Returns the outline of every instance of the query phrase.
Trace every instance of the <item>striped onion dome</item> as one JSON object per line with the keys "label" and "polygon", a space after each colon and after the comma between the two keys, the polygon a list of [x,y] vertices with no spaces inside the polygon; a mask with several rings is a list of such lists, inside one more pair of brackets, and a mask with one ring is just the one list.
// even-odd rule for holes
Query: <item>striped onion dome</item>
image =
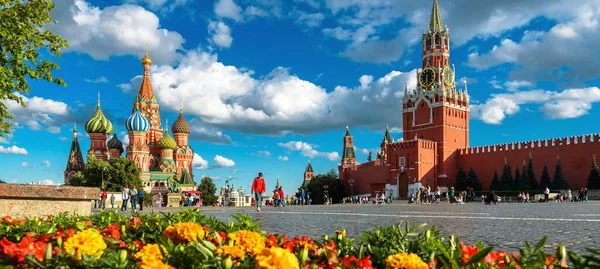
{"label": "striped onion dome", "polygon": [[111,122],[105,117],[100,107],[100,103],[98,101],[98,105],[95,112],[90,120],[87,121],[85,125],[85,129],[87,133],[101,133],[110,134],[113,130],[113,126]]}
{"label": "striped onion dome", "polygon": [[175,141],[171,136],[169,133],[168,127],[166,127],[166,130],[164,134],[160,140],[159,139],[158,146],[162,149],[174,149],[177,147],[177,143]]}
{"label": "striped onion dome", "polygon": [[122,150],[123,148],[123,144],[118,138],[116,132],[116,130],[114,130],[113,136],[107,143],[108,148],[111,149],[115,149]]}
{"label": "striped onion dome", "polygon": [[174,123],[172,126],[172,130],[174,134],[181,133],[186,134],[190,134],[191,132],[190,126],[183,115],[181,108],[180,110],[180,114],[178,118]]}
{"label": "striped onion dome", "polygon": [[141,113],[138,107],[137,106],[133,114],[127,119],[125,124],[126,128],[129,132],[148,132],[148,131],[150,127],[150,123]]}

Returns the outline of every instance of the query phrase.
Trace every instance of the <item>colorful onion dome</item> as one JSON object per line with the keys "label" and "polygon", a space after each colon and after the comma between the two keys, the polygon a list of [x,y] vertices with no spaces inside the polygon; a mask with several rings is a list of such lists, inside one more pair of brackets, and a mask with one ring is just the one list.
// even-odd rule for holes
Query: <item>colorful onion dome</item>
{"label": "colorful onion dome", "polygon": [[177,144],[170,134],[169,135],[168,127],[166,127],[166,130],[164,134],[160,140],[159,139],[158,146],[162,149],[175,149],[177,146]]}
{"label": "colorful onion dome", "polygon": [[146,52],[145,56],[142,60],[142,64],[145,65],[152,65],[152,61],[149,57],[148,54],[148,50],[146,50]]}
{"label": "colorful onion dome", "polygon": [[110,134],[113,130],[113,126],[111,122],[105,117],[101,109],[100,104],[100,100],[98,100],[98,104],[96,110],[91,119],[87,121],[85,125],[85,129],[87,133],[101,133]]}
{"label": "colorful onion dome", "polygon": [[181,133],[186,134],[190,134],[191,132],[190,126],[183,115],[182,110],[181,108],[180,110],[180,114],[178,118],[174,123],[172,126],[172,130],[174,134]]}
{"label": "colorful onion dome", "polygon": [[148,132],[148,131],[150,127],[150,123],[141,113],[139,109],[140,108],[136,106],[136,108],[134,112],[126,121],[125,125],[128,132]]}
{"label": "colorful onion dome", "polygon": [[116,132],[116,130],[114,130],[113,136],[107,143],[108,149],[115,149],[122,150],[123,148],[123,144],[118,138]]}

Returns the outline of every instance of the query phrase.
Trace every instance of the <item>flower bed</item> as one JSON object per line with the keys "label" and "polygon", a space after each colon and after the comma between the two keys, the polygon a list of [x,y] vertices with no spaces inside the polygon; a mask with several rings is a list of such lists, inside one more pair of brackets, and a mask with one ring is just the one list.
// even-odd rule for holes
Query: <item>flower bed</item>
{"label": "flower bed", "polygon": [[473,246],[466,245],[453,236],[444,239],[434,227],[423,231],[424,225],[411,227],[406,223],[365,232],[360,240],[347,237],[344,231],[338,231],[333,235],[317,239],[304,237],[289,238],[284,235],[262,233],[249,216],[235,215],[235,221],[224,223],[213,217],[204,216],[196,209],[161,215],[135,215],[130,218],[111,212],[89,217],[60,215],[42,219],[15,220],[8,217],[3,218],[0,224],[0,268],[230,268],[419,268],[565,268],[568,261],[573,268],[598,268],[600,264],[600,251],[590,250],[584,255],[566,251],[565,247],[559,247],[555,254],[547,254],[542,250],[545,238],[533,247],[526,242],[526,248],[515,253],[496,251],[479,243]]}

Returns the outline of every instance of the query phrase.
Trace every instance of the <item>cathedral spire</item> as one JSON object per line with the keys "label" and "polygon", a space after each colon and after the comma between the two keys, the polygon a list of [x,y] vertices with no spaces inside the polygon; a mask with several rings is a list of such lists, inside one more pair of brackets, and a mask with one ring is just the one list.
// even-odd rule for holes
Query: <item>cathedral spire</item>
{"label": "cathedral spire", "polygon": [[305,170],[305,173],[312,172],[314,172],[312,166],[310,162],[310,161],[309,159],[307,166]]}
{"label": "cathedral spire", "polygon": [[146,52],[145,56],[142,60],[143,67],[144,69],[144,73],[138,94],[140,95],[140,101],[152,102],[157,103],[156,98],[153,91],[152,85],[150,79],[150,68],[152,64],[152,60],[149,57],[147,49]]}
{"label": "cathedral spire", "polygon": [[83,171],[85,166],[77,136],[76,124],[74,122],[73,137],[71,147],[66,168],[64,172],[64,180],[65,184],[70,184],[70,179],[72,174],[74,173]]}
{"label": "cathedral spire", "polygon": [[430,33],[433,33],[439,31],[440,33],[443,29],[443,27],[441,15],[438,3],[438,0],[434,0],[433,3],[431,15],[430,19],[430,23],[428,29]]}
{"label": "cathedral spire", "polygon": [[389,127],[386,123],[386,130],[384,136],[383,142],[386,143],[393,143],[393,139],[392,139],[389,129]]}

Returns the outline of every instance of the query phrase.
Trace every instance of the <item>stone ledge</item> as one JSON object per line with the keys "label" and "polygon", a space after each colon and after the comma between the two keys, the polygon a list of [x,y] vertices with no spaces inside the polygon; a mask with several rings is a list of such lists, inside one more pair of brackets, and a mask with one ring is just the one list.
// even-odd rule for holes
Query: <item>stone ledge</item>
{"label": "stone ledge", "polygon": [[0,199],[20,199],[43,200],[56,200],[71,201],[75,200],[82,201],[82,200],[89,201],[99,199],[101,191],[99,188],[85,187],[61,186],[28,185],[20,184],[0,184]]}

